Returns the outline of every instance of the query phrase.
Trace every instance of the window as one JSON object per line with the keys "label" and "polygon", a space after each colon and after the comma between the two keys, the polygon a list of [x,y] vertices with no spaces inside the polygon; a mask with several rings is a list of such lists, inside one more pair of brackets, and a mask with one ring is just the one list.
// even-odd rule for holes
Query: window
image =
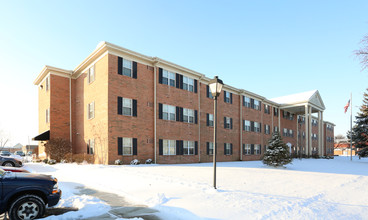
{"label": "window", "polygon": [[254,122],[254,132],[258,132],[257,133],[261,132],[261,124],[258,122]]}
{"label": "window", "polygon": [[213,143],[214,142],[207,142],[207,148],[208,146],[207,153],[209,155],[213,155],[214,150]]}
{"label": "window", "polygon": [[132,138],[123,138],[123,155],[132,155]]}
{"label": "window", "polygon": [[251,125],[250,121],[246,120],[242,121],[244,122],[244,126],[243,130],[247,131],[251,131]]}
{"label": "window", "polygon": [[249,97],[243,96],[243,106],[250,108],[251,106],[251,101]]}
{"label": "window", "polygon": [[293,130],[290,129],[289,132],[289,137],[293,137]]}
{"label": "window", "polygon": [[46,113],[45,117],[46,115],[45,119],[46,123],[50,123],[50,109],[46,109]]}
{"label": "window", "polygon": [[232,119],[229,117],[225,117],[225,126],[224,127],[228,129],[232,129],[232,122],[231,124]]}
{"label": "window", "polygon": [[289,129],[285,128],[283,130],[283,136],[288,136],[288,130]]}
{"label": "window", "polygon": [[274,108],[274,116],[277,116],[278,118],[278,111],[280,111],[276,108]]}
{"label": "window", "polygon": [[264,104],[264,111],[266,114],[270,114],[270,106],[266,104]]}
{"label": "window", "polygon": [[176,108],[175,106],[167,105],[163,104],[163,119],[166,120],[170,120],[174,121],[176,120],[175,115]]}
{"label": "window", "polygon": [[227,103],[231,103],[231,96],[230,92],[224,91],[224,96],[225,94],[224,101]]}
{"label": "window", "polygon": [[88,119],[93,119],[95,115],[94,102],[92,102],[88,104]]}
{"label": "window", "polygon": [[230,143],[226,143],[224,144],[225,146],[225,153],[224,151],[225,155],[231,155],[232,154],[231,150],[232,152],[231,148],[231,144]]}
{"label": "window", "polygon": [[188,109],[184,108],[183,111],[183,121],[189,123],[194,123],[194,110],[190,109]]}
{"label": "window", "polygon": [[87,154],[94,154],[95,150],[94,152],[95,146],[95,140],[93,139],[89,139],[88,141],[87,150]]}
{"label": "window", "polygon": [[176,155],[176,141],[174,140],[163,140],[163,155]]}
{"label": "window", "polygon": [[48,76],[45,81],[46,92],[47,91],[48,91],[50,87],[50,76]]}
{"label": "window", "polygon": [[254,100],[254,109],[258,110],[262,110],[261,109],[260,101],[255,99]]}
{"label": "window", "polygon": [[305,132],[302,132],[302,136],[305,140]]}
{"label": "window", "polygon": [[261,145],[259,144],[255,144],[254,147],[254,154],[259,155],[261,152]]}
{"label": "window", "polygon": [[305,117],[301,116],[298,116],[298,122],[302,124],[306,123],[305,122]]}
{"label": "window", "polygon": [[132,99],[124,98],[123,99],[123,104],[122,102],[123,106],[122,104],[123,108],[123,115],[132,116]]}
{"label": "window", "polygon": [[131,77],[132,75],[132,61],[125,59],[123,59],[123,75]]}
{"label": "window", "polygon": [[212,114],[207,114],[207,126],[209,126],[213,127],[214,125],[214,115]]}
{"label": "window", "polygon": [[265,134],[270,134],[270,125],[265,125]]}
{"label": "window", "polygon": [[243,154],[246,155],[251,155],[251,144],[243,144],[244,148],[244,150]]}
{"label": "window", "polygon": [[162,73],[162,84],[170,85],[171,86],[175,87],[176,85],[176,74],[172,72],[165,70],[163,70]]}
{"label": "window", "polygon": [[186,90],[193,92],[194,90],[194,79],[192,79],[188,77],[183,76],[183,89]]}
{"label": "window", "polygon": [[277,133],[278,131],[278,127],[276,126],[274,126],[274,133]]}
{"label": "window", "polygon": [[288,112],[287,111],[283,111],[283,118],[288,118]]}
{"label": "window", "polygon": [[184,155],[194,155],[194,141],[183,141],[183,145]]}
{"label": "window", "polygon": [[88,83],[92,83],[95,79],[95,69],[94,64],[88,71]]}
{"label": "window", "polygon": [[289,120],[293,120],[294,119],[294,115],[291,113],[290,112],[289,119]]}

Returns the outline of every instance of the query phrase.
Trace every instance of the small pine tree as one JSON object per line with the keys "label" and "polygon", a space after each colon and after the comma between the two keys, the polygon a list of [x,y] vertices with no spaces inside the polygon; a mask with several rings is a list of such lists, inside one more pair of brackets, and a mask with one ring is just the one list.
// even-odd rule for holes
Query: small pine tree
{"label": "small pine tree", "polygon": [[283,142],[281,137],[279,133],[277,132],[278,133],[273,133],[272,137],[269,141],[269,145],[268,148],[264,154],[263,161],[263,163],[269,166],[279,167],[290,163],[292,162],[292,159],[290,154],[289,149],[285,143]]}

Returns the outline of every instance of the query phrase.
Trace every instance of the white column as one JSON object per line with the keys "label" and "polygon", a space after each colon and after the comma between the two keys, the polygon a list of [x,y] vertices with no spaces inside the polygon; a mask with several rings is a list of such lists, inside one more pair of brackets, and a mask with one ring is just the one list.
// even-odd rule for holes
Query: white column
{"label": "white column", "polygon": [[281,123],[280,114],[281,110],[282,109],[278,108],[278,132],[281,136]]}
{"label": "white column", "polygon": [[313,107],[309,106],[309,114],[308,112],[309,119],[309,123],[308,121],[309,125],[308,124],[309,128],[309,137],[308,135],[309,143],[309,154],[311,157],[313,148],[312,139],[312,108]]}
{"label": "white column", "polygon": [[305,154],[309,155],[308,154],[309,150],[308,148],[309,144],[309,137],[308,139],[309,131],[309,118],[308,113],[309,115],[308,106],[309,105],[305,105]]}
{"label": "white column", "polygon": [[296,115],[296,120],[297,118],[296,123],[296,137],[297,135],[296,147],[295,151],[296,155],[298,155],[299,143],[299,131],[300,133],[298,126],[298,119],[299,115]]}
{"label": "white column", "polygon": [[322,156],[322,152],[321,141],[321,123],[322,125],[321,120],[321,113],[322,112],[318,111],[318,155],[321,156]]}
{"label": "white column", "polygon": [[323,111],[321,111],[321,129],[322,127],[321,135],[322,145],[321,143],[322,152],[322,156],[326,155],[325,148],[325,143],[324,130],[323,115]]}

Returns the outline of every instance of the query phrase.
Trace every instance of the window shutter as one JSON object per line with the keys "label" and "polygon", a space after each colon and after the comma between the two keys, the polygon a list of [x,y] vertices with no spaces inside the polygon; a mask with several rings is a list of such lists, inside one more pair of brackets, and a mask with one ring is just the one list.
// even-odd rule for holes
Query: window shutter
{"label": "window shutter", "polygon": [[242,102],[243,104],[241,105],[245,106],[245,98],[246,97],[242,96]]}
{"label": "window shutter", "polygon": [[254,108],[254,99],[249,100],[251,101],[251,108],[255,109]]}
{"label": "window shutter", "polygon": [[206,85],[206,97],[211,97],[209,95],[210,91],[208,90],[210,90],[208,85]]}
{"label": "window shutter", "polygon": [[194,114],[195,118],[195,124],[199,123],[198,122],[198,112],[196,109],[194,113],[196,114]]}
{"label": "window shutter", "polygon": [[87,148],[87,154],[89,154],[89,149],[90,149],[89,145],[89,141],[88,139]]}
{"label": "window shutter", "polygon": [[262,107],[262,103],[263,102],[259,101],[259,111],[261,111]]}
{"label": "window shutter", "polygon": [[224,117],[224,128],[226,128],[226,117]]}
{"label": "window shutter", "polygon": [[262,154],[262,149],[261,151],[262,148],[260,144],[259,146],[260,154]]}
{"label": "window shutter", "polygon": [[243,144],[242,147],[242,153],[244,156],[246,152],[245,151],[245,144]]}
{"label": "window shutter", "polygon": [[234,119],[230,118],[230,128],[233,129],[233,120]]}
{"label": "window shutter", "polygon": [[183,145],[183,140],[180,140],[179,143],[180,149],[179,147],[180,151],[180,155],[183,155],[184,154]]}
{"label": "window shutter", "polygon": [[262,128],[261,123],[259,123],[260,133],[262,132]]}
{"label": "window shutter", "polygon": [[198,141],[195,141],[195,155],[198,155]]}
{"label": "window shutter", "polygon": [[209,126],[209,113],[206,113],[206,125]]}
{"label": "window shutter", "polygon": [[176,155],[181,155],[180,144],[180,140],[176,140]]}
{"label": "window shutter", "polygon": [[163,117],[163,107],[162,103],[159,103],[159,119],[162,119]]}
{"label": "window shutter", "polygon": [[232,156],[233,152],[233,144],[231,142],[230,147],[230,153]]}
{"label": "window shutter", "polygon": [[163,155],[163,140],[161,139],[159,139],[159,155]]}
{"label": "window shutter", "polygon": [[183,75],[178,74],[180,75],[180,89],[183,89]]}
{"label": "window shutter", "polygon": [[162,83],[163,69],[161,68],[159,68],[159,83],[162,84]]}
{"label": "window shutter", "polygon": [[253,156],[254,152],[254,144],[251,144],[251,153]]}
{"label": "window shutter", "polygon": [[183,122],[183,109],[184,108],[180,107],[180,121]]}
{"label": "window shutter", "polygon": [[230,104],[232,104],[232,93],[230,93]]}
{"label": "window shutter", "polygon": [[118,57],[118,74],[121,75],[122,75],[123,60],[121,57]]}
{"label": "window shutter", "polygon": [[226,102],[226,91],[224,91],[224,102]]}
{"label": "window shutter", "polygon": [[251,121],[251,131],[255,132],[254,131],[254,123],[255,122]]}
{"label": "window shutter", "polygon": [[137,100],[133,99],[132,102],[133,100],[133,116],[136,117],[137,117]]}
{"label": "window shutter", "polygon": [[137,155],[137,138],[133,138],[133,155]]}
{"label": "window shutter", "polygon": [[176,73],[176,88],[180,88],[180,74]]}
{"label": "window shutter", "polygon": [[123,139],[120,137],[118,137],[118,155],[122,155],[123,149],[122,150],[123,146]]}
{"label": "window shutter", "polygon": [[118,114],[121,115],[122,115],[122,99],[123,101],[122,97],[118,97]]}
{"label": "window shutter", "polygon": [[207,155],[209,155],[209,142],[206,142]]}
{"label": "window shutter", "polygon": [[194,79],[194,92],[197,93],[197,81],[198,80]]}
{"label": "window shutter", "polygon": [[134,62],[133,60],[133,78],[137,79],[137,62]]}
{"label": "window shutter", "polygon": [[176,121],[180,121],[180,107],[176,106]]}
{"label": "window shutter", "polygon": [[266,135],[266,124],[264,124],[264,131]]}
{"label": "window shutter", "polygon": [[243,130],[245,130],[245,120],[243,120]]}
{"label": "window shutter", "polygon": [[224,143],[224,155],[226,155],[226,143]]}

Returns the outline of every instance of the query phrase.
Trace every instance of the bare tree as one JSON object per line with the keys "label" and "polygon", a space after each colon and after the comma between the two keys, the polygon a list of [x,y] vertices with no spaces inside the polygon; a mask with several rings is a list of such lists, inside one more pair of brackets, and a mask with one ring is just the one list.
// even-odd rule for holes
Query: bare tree
{"label": "bare tree", "polygon": [[107,164],[108,163],[107,159],[108,155],[108,138],[107,133],[105,136],[106,124],[107,123],[104,123],[100,122],[93,125],[92,129],[93,135],[95,138],[95,144],[94,148],[95,159],[97,159],[97,163],[103,164]]}
{"label": "bare tree", "polygon": [[55,159],[56,161],[60,161],[63,159],[69,159],[67,155],[71,153],[71,143],[67,140],[60,138],[59,138],[50,139],[50,140],[44,144],[45,148],[45,151],[50,158],[51,159]]}
{"label": "bare tree", "polygon": [[10,140],[8,136],[4,134],[4,132],[0,130],[0,149],[3,149],[9,141]]}
{"label": "bare tree", "polygon": [[362,71],[368,68],[368,35],[366,36],[364,36],[362,41],[359,43],[363,46],[359,49],[354,51],[354,53],[359,60],[362,65]]}
{"label": "bare tree", "polygon": [[341,134],[339,134],[335,136],[335,139],[345,139],[347,138],[343,135]]}

